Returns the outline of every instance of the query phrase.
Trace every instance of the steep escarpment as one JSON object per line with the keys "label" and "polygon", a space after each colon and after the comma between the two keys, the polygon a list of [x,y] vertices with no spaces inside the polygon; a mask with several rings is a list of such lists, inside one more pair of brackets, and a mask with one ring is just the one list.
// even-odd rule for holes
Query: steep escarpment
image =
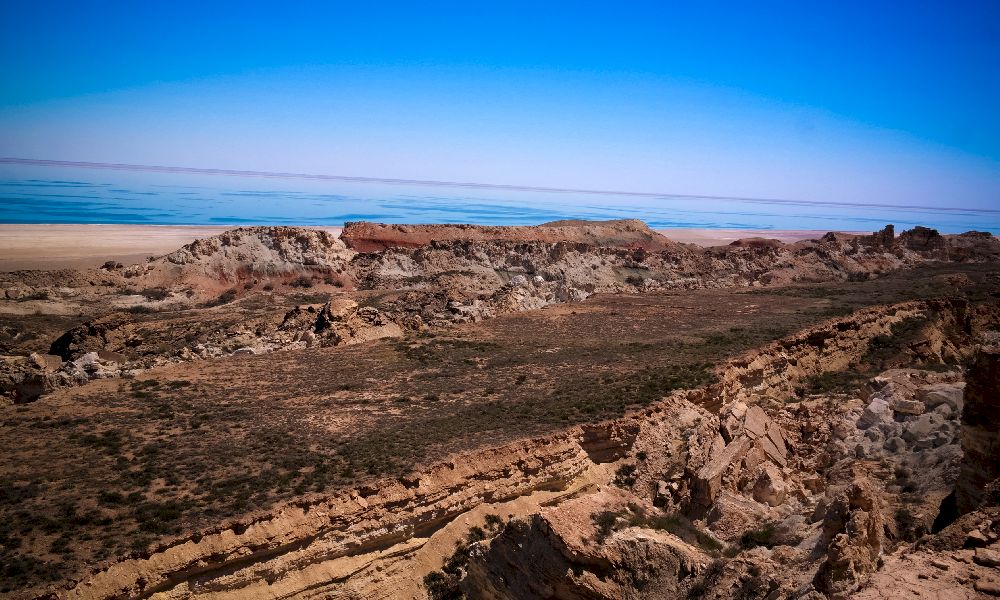
{"label": "steep escarpment", "polygon": [[[277,228],[243,229],[145,265],[107,267],[37,303],[100,301],[126,310],[105,311],[15,360],[0,384],[22,403],[55,392],[5,413],[5,438],[19,451],[2,490],[4,570],[21,594],[90,597],[422,597],[466,591],[469,597],[673,597],[726,589],[747,597],[807,593],[846,597],[881,581],[880,556],[903,562],[923,536],[950,548],[996,543],[987,491],[966,514],[946,510],[962,471],[963,394],[978,376],[963,369],[976,344],[997,338],[996,269],[987,262],[996,240],[989,236],[895,235],[890,228],[869,236],[832,235],[792,245],[751,240],[706,250],[654,242],[632,225],[561,223],[555,236],[523,240],[521,230],[484,235],[470,227],[448,238],[359,253],[321,235]],[[989,426],[968,429],[971,491],[989,476]],[[897,302],[938,296],[946,285],[956,298]]]}
{"label": "steep escarpment", "polygon": [[[656,404],[615,421],[569,428],[560,433],[457,456],[406,476],[335,494],[327,499],[283,506],[266,516],[224,526],[157,547],[85,578],[66,595],[79,598],[142,597],[158,592],[168,597],[425,597],[424,577],[446,567],[430,584],[464,589],[470,597],[518,598],[555,593],[578,598],[675,597],[710,588],[791,592],[805,585],[831,595],[846,594],[862,585],[876,569],[878,554],[897,542],[885,537],[883,522],[898,536],[893,497],[882,485],[895,471],[911,473],[914,496],[931,494],[957,474],[957,428],[939,444],[934,423],[913,412],[916,398],[948,395],[959,372],[920,371],[882,374],[866,408],[862,399],[848,396],[802,397],[798,391],[806,380],[878,360],[880,365],[902,353],[938,366],[950,351],[928,352],[922,348],[954,349],[960,357],[980,330],[997,327],[996,309],[945,302],[911,302],[864,312],[814,328],[718,367],[716,385],[676,392]],[[904,333],[899,324],[918,321],[891,357],[880,357],[887,339]],[[884,401],[900,418],[861,428]],[[882,425],[919,451],[901,452],[879,429]],[[959,418],[927,400],[923,407],[945,421]],[[780,380],[781,365],[797,366],[790,382]],[[503,522],[490,537],[478,534],[498,519]],[[926,478],[914,474],[918,463],[928,473]],[[452,540],[466,540],[457,551]]]}
{"label": "steep escarpment", "polygon": [[239,274],[254,275],[273,275],[299,271],[305,269],[322,269],[341,272],[354,253],[347,249],[341,240],[327,231],[292,227],[266,227],[258,226],[237,228],[212,237],[197,240],[153,262],[155,266],[177,265],[184,275],[197,271],[203,274],[226,278],[230,278]]}

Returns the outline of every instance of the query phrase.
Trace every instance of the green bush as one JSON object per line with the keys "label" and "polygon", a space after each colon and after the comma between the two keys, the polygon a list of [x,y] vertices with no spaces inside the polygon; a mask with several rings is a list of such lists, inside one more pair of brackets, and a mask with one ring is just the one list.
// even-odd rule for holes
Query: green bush
{"label": "green bush", "polygon": [[773,538],[775,531],[774,526],[769,524],[757,530],[748,530],[742,534],[740,542],[742,547],[747,549],[759,546],[770,548],[775,545]]}

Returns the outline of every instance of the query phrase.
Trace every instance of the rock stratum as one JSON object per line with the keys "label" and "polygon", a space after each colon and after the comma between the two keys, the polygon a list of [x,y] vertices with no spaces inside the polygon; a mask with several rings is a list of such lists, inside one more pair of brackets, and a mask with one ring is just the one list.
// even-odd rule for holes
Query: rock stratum
{"label": "rock stratum", "polygon": [[[524,352],[537,356],[510,387],[538,385],[533,420],[525,434],[491,437],[489,428],[458,451],[446,450],[388,474],[344,475],[339,484],[167,529],[168,513],[142,522],[155,535],[127,551],[73,563],[63,538],[84,547],[102,528],[101,512],[126,503],[124,494],[80,498],[84,509],[58,509],[82,533],[54,534],[60,518],[34,514],[46,481],[11,475],[0,508],[20,526],[0,529],[10,598],[976,598],[1000,595],[1000,242],[988,234],[942,235],[921,227],[896,236],[891,226],[870,236],[836,234],[788,245],[758,238],[707,249],[672,242],[638,222],[559,221],[535,227],[348,224],[341,239],[303,228],[247,227],[199,241],[142,265],[107,264],[102,270],[4,274],[7,315],[23,307],[51,313],[54,324],[23,310],[23,328],[5,336],[8,352],[0,384],[6,426],[58,432],[87,421],[84,398],[108,397],[110,409],[158,421],[189,408],[155,404],[157,386],[198,392],[199,380],[230,369],[250,369],[262,395],[303,390],[298,410],[311,410],[312,420],[349,419],[347,430],[372,426],[368,413],[384,410],[402,432],[409,412],[446,412],[467,399],[464,390],[396,397],[377,407],[370,393],[332,382],[349,347],[427,367],[400,371],[393,391],[445,378],[461,364],[471,372],[503,367],[488,357],[498,344],[484,323],[567,305],[544,321],[553,331],[525,334]],[[571,338],[573,318],[597,328],[602,317],[585,321],[595,299],[641,303],[651,297],[677,310],[694,310],[699,290],[722,290],[719,322],[755,323],[756,299],[800,298],[768,314],[777,322],[810,323],[743,342],[740,328],[687,330],[679,319],[677,342],[619,345],[609,338],[584,344],[583,357],[610,352],[616,363],[731,344],[720,361],[684,367],[685,378],[646,367],[636,387],[615,387],[621,374],[601,378],[609,395],[640,395],[615,417],[545,421],[545,403],[560,398],[553,373],[563,359],[550,340]],[[123,452],[111,463],[135,478],[133,464],[174,439],[204,444],[195,420],[173,421],[153,443],[126,450],[108,432],[72,433],[62,439],[100,453]],[[281,350],[286,368],[323,356],[307,382],[264,362],[267,354]],[[133,494],[138,507],[180,486],[167,475]],[[24,557],[61,555],[67,567],[48,581]],[[461,361],[435,363],[440,347],[486,349]],[[841,310],[832,301],[857,286],[860,299]],[[473,340],[438,342],[441,332],[459,332]],[[326,463],[304,461],[295,473],[314,473]],[[463,437],[461,420],[448,421],[449,434]],[[335,401],[362,409],[336,416]],[[368,373],[367,389],[378,389],[378,370]],[[91,311],[86,321],[73,323],[75,311]],[[140,409],[116,399],[132,393]],[[394,449],[391,428],[379,445]],[[52,331],[59,335],[30,337],[32,331]]]}

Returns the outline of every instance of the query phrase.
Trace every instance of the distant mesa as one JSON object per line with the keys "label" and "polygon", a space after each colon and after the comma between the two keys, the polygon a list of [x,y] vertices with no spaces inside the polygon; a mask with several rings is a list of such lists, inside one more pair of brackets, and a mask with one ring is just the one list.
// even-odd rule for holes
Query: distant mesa
{"label": "distant mesa", "polygon": [[346,222],[341,238],[349,247],[359,252],[376,252],[392,248],[418,248],[436,242],[456,241],[570,243],[580,243],[592,246],[643,249],[649,251],[676,249],[679,244],[649,228],[647,224],[638,219],[601,221],[567,220],[554,221],[535,226],[488,226],[457,224],[423,225],[382,224],[369,222]]}

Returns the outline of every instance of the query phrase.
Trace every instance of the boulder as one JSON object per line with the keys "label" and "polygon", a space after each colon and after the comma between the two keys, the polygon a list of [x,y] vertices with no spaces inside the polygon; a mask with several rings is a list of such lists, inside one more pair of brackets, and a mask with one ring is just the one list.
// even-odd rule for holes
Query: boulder
{"label": "boulder", "polygon": [[956,413],[962,411],[965,383],[939,383],[922,386],[918,391],[918,396],[923,403],[929,408],[933,409],[945,404]]}
{"label": "boulder", "polygon": [[762,408],[758,405],[754,405],[749,408],[744,419],[744,429],[748,435],[755,437],[759,437],[766,434],[770,419]]}
{"label": "boulder", "polygon": [[786,500],[788,492],[788,488],[779,469],[774,465],[770,463],[765,463],[755,484],[752,491],[754,499],[760,502],[765,503],[772,507],[781,505]]}
{"label": "boulder", "polygon": [[47,372],[52,372],[57,371],[62,368],[63,361],[62,361],[61,357],[50,354],[43,354],[32,352],[29,357],[29,360],[33,366]]}
{"label": "boulder", "polygon": [[879,396],[875,396],[864,410],[858,422],[859,429],[866,429],[870,427],[884,423],[889,423],[893,421],[892,413],[888,401]]}
{"label": "boulder", "polygon": [[510,279],[509,284],[513,287],[525,287],[529,285],[528,279],[524,275],[516,275]]}
{"label": "boulder", "polygon": [[724,531],[737,532],[760,528],[760,524],[767,519],[767,510],[759,503],[744,495],[723,490],[716,499],[713,505],[706,513],[706,519],[715,531]]}
{"label": "boulder", "polygon": [[721,451],[710,456],[708,462],[695,473],[692,481],[693,491],[692,500],[703,507],[708,507],[712,505],[722,486],[722,477],[732,463],[741,461],[751,447],[752,443],[748,437],[741,436],[728,445]]}
{"label": "boulder", "polygon": [[1000,550],[988,548],[976,548],[973,560],[977,564],[989,567],[1000,568]]}
{"label": "boulder", "polygon": [[889,405],[892,410],[897,413],[912,415],[922,415],[925,411],[925,406],[922,402],[915,400],[911,400],[897,397],[893,397],[889,402]]}
{"label": "boulder", "polygon": [[923,414],[912,421],[905,423],[902,436],[906,440],[910,442],[920,439],[929,437],[939,428],[941,424],[935,421],[934,417],[940,418],[940,415],[932,414]]}
{"label": "boulder", "polygon": [[[787,465],[787,450],[782,442],[780,447],[774,443],[772,436],[763,436],[754,441],[755,444],[766,456],[779,465],[783,467]],[[782,438],[776,437],[780,440]]]}
{"label": "boulder", "polygon": [[97,355],[100,360],[105,362],[122,363],[126,362],[126,358],[123,354],[116,352],[101,349],[97,351]]}
{"label": "boulder", "polygon": [[738,401],[728,407],[724,415],[720,415],[720,431],[727,442],[730,442],[743,432],[743,421],[748,408],[745,403]]}

